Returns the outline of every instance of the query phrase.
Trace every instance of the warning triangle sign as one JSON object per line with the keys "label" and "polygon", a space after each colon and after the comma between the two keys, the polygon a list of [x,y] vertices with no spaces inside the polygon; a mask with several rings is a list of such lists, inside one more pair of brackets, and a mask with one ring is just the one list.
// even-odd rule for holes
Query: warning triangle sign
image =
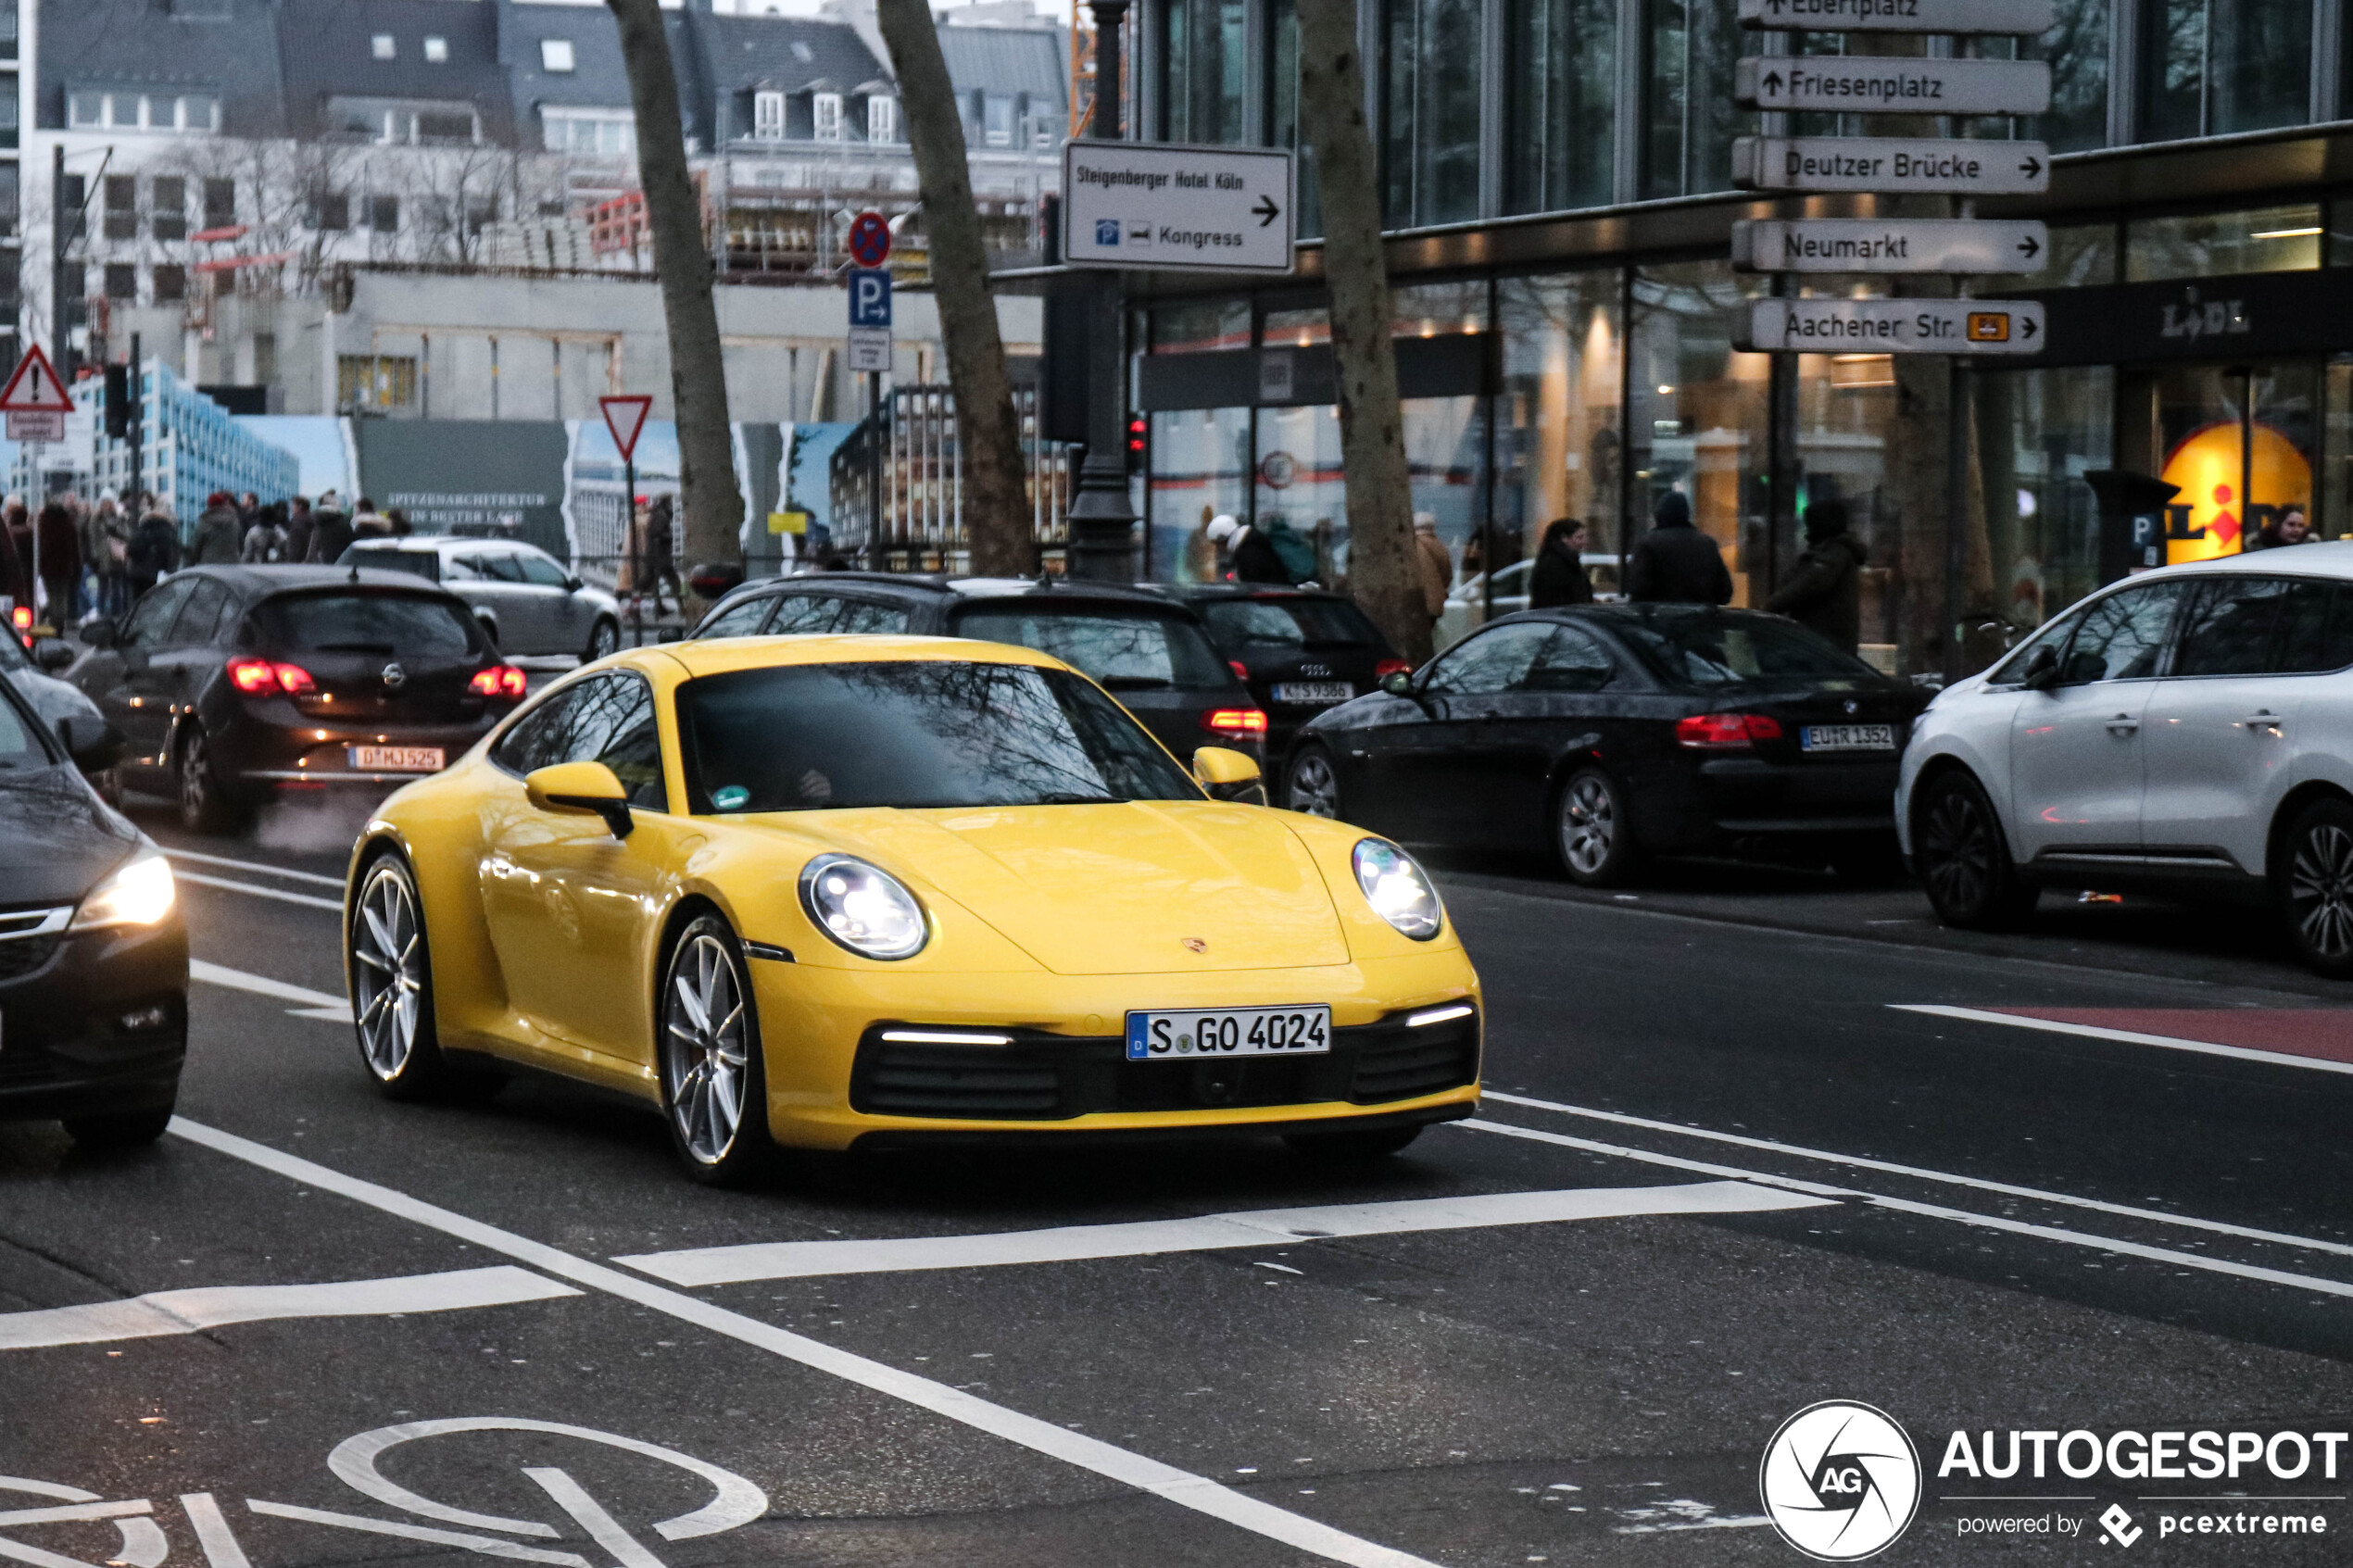
{"label": "warning triangle sign", "polygon": [[0,413],[71,413],[74,407],[45,353],[36,345],[28,349],[0,394]]}
{"label": "warning triangle sign", "polygon": [[624,461],[634,458],[634,449],[647,419],[652,398],[645,395],[607,395],[599,399],[600,408],[610,433]]}

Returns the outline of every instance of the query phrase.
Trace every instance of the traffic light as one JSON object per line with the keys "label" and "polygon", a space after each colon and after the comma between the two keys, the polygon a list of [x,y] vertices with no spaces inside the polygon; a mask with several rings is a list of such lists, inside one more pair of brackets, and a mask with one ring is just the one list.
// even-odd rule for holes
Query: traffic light
{"label": "traffic light", "polygon": [[1131,415],[1127,422],[1126,434],[1126,464],[1129,471],[1140,471],[1145,465],[1149,425],[1146,414],[1137,413]]}
{"label": "traffic light", "polygon": [[133,417],[129,383],[129,367],[121,364],[107,364],[104,370],[104,400],[105,430],[107,436],[114,439],[126,439]]}

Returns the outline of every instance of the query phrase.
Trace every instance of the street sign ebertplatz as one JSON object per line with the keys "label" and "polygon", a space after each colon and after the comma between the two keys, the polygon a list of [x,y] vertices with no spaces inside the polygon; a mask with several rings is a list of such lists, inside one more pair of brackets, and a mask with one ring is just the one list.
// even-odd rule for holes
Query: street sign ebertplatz
{"label": "street sign ebertplatz", "polygon": [[1291,151],[1155,143],[1074,141],[1065,144],[1062,203],[1063,259],[1074,267],[1289,273],[1293,270],[1295,166]]}
{"label": "street sign ebertplatz", "polygon": [[1731,171],[1734,184],[1749,189],[1976,195],[2040,194],[2048,189],[2048,150],[2040,142],[1838,137],[1741,137],[1734,142]]}
{"label": "street sign ebertplatz", "polygon": [[2031,355],[2042,349],[2045,307],[2038,302],[1975,299],[1759,299],[1750,307],[1746,338],[1734,344],[1742,351],[1770,352],[1987,355]]}
{"label": "street sign ebertplatz", "polygon": [[1825,110],[1833,112],[1965,116],[2042,114],[2049,107],[2050,67],[2045,61],[1878,56],[1748,56],[1736,61],[1734,96],[1740,107],[1769,111]]}
{"label": "street sign ebertplatz", "polygon": [[1936,220],[1739,220],[1732,226],[1731,251],[1735,269],[1765,272],[1921,273],[1973,274],[2041,271],[2048,236],[2041,221],[1998,221],[1940,219]]}
{"label": "street sign ebertplatz", "polygon": [[1947,34],[2040,34],[2054,25],[2054,0],[1738,0],[1738,20],[1750,29],[1785,29],[1830,32],[1860,31]]}

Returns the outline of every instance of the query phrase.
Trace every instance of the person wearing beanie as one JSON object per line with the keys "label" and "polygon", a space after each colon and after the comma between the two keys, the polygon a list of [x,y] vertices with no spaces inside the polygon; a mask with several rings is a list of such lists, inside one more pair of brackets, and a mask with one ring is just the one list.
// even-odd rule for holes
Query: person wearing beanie
{"label": "person wearing beanie", "polygon": [[1653,529],[1635,545],[1628,563],[1626,578],[1628,598],[1634,602],[1684,603],[1717,606],[1728,604],[1733,595],[1730,576],[1717,543],[1694,526],[1688,498],[1681,492],[1670,490],[1660,496],[1655,506]]}
{"label": "person wearing beanie", "polygon": [[1795,574],[1767,601],[1768,610],[1793,618],[1851,654],[1856,651],[1859,639],[1859,573],[1867,556],[1866,547],[1849,534],[1850,520],[1845,502],[1825,498],[1809,506],[1803,516],[1807,546],[1799,558]]}

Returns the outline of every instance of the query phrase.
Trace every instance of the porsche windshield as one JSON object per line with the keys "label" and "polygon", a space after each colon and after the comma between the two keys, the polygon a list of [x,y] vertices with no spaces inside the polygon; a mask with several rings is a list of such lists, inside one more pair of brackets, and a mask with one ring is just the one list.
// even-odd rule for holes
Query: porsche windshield
{"label": "porsche windshield", "polygon": [[679,688],[676,709],[693,811],[726,814],[875,807],[935,808],[1090,803],[1139,799],[1201,799],[1201,791],[1127,713],[1088,683],[1068,672],[1016,664],[913,661],[785,666],[737,671],[693,680]]}

